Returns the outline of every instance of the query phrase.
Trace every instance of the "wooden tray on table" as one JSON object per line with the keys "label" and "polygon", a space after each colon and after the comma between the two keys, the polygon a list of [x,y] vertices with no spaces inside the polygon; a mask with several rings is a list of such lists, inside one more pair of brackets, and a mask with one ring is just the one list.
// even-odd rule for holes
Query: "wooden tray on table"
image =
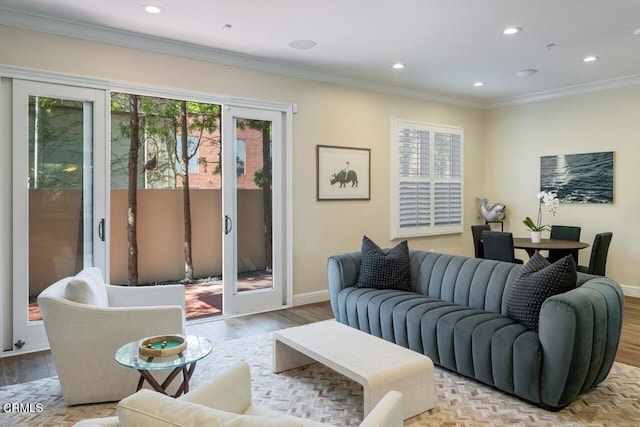
{"label": "wooden tray on table", "polygon": [[141,341],[139,349],[140,355],[158,357],[169,356],[181,353],[187,348],[187,342],[184,337],[177,335],[161,335],[146,338]]}

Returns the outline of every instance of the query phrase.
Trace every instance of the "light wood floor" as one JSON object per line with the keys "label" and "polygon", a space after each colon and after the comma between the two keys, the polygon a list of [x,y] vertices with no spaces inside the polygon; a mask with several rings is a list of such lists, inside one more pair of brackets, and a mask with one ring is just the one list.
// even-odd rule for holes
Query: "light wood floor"
{"label": "light wood floor", "polygon": [[625,306],[622,332],[621,339],[616,358],[616,361],[635,366],[640,368],[640,298],[625,297]]}
{"label": "light wood floor", "polygon": [[[323,302],[260,314],[191,324],[187,326],[187,333],[206,336],[215,342],[219,342],[259,334],[293,326],[329,319],[333,317],[329,303]],[[0,386],[26,382],[56,375],[50,351],[45,351],[25,355],[0,358]],[[640,299],[627,297],[625,301],[624,321],[621,340],[617,355],[616,361],[640,367]]]}

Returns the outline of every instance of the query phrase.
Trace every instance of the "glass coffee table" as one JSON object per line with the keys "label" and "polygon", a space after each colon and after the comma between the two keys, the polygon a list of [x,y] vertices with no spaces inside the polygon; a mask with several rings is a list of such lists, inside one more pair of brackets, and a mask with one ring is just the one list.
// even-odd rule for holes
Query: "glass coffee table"
{"label": "glass coffee table", "polygon": [[[123,366],[138,370],[140,377],[136,391],[140,390],[146,380],[154,390],[167,395],[167,390],[169,386],[178,375],[182,372],[182,382],[173,397],[177,397],[189,391],[189,381],[196,367],[196,362],[208,355],[214,349],[211,341],[204,337],[192,335],[178,335],[186,340],[187,344],[186,348],[178,354],[167,356],[148,356],[140,354],[139,349],[141,343],[145,338],[125,344],[117,350],[114,357],[117,362]],[[169,369],[173,370],[162,383],[158,382],[150,372]]]}

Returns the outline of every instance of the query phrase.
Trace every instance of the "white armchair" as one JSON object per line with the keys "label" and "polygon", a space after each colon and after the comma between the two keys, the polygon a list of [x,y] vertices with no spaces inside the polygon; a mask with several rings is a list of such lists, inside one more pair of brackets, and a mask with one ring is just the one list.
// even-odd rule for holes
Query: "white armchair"
{"label": "white armchair", "polygon": [[66,404],[70,405],[111,401],[117,401],[135,392],[139,375],[136,371],[119,365],[114,359],[114,354],[120,346],[143,337],[164,334],[185,333],[185,293],[183,285],[173,285],[136,287],[114,286],[105,284],[99,269],[93,267],[85,269],[73,277],[67,277],[49,286],[38,297],[38,303],[41,311],[48,340]]}
{"label": "white armchair", "polygon": [[[204,425],[229,425],[247,427],[330,427],[326,424],[311,420],[290,416],[268,409],[253,405],[251,401],[251,382],[249,365],[245,362],[240,362],[209,380],[199,387],[176,399],[148,390],[143,390],[121,401],[117,407],[117,416],[84,420],[77,424],[78,427],[89,426],[115,427],[123,425],[134,425],[138,427],[178,426],[183,427],[198,427]],[[402,394],[392,390],[384,396],[362,422],[359,427],[403,427],[403,409]]]}

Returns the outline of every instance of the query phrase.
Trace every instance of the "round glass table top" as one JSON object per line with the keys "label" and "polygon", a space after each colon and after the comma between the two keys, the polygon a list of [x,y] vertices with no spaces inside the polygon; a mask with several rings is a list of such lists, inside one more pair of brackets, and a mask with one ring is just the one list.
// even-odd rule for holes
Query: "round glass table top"
{"label": "round glass table top", "polygon": [[115,354],[114,358],[120,364],[127,367],[139,370],[157,370],[172,369],[184,366],[200,360],[209,354],[213,350],[213,345],[211,341],[204,337],[192,335],[183,335],[177,334],[187,340],[187,346],[184,351],[176,355],[157,357],[152,357],[144,355],[140,355],[139,351],[140,343],[147,338],[140,339],[126,344],[118,349]]}

